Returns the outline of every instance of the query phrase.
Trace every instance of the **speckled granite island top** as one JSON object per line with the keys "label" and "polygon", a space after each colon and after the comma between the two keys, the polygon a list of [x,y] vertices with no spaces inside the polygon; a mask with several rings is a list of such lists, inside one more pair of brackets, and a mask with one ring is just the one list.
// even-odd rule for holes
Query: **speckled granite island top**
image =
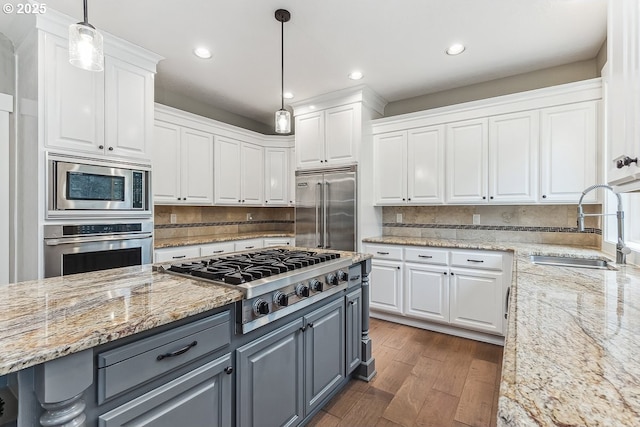
{"label": "speckled granite island top", "polygon": [[508,329],[505,343],[498,413],[498,426],[640,426],[640,268],[629,265],[617,266],[618,271],[538,265],[531,264],[529,256],[535,254],[561,255],[586,258],[611,258],[596,250],[563,246],[517,243],[489,243],[401,237],[383,237],[364,240],[371,243],[514,251],[516,260],[515,285],[512,289]]}
{"label": "speckled granite island top", "polygon": [[2,296],[0,303],[0,375],[15,371],[86,349],[232,303],[242,299],[243,294],[239,291],[172,275],[152,272],[151,265],[122,268],[19,283],[1,286]]}

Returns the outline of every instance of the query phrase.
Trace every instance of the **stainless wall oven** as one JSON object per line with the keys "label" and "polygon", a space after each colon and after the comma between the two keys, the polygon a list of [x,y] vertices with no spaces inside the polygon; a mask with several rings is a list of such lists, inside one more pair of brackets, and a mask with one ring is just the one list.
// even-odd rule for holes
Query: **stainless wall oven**
{"label": "stainless wall oven", "polygon": [[148,221],[117,224],[110,224],[44,225],[44,273],[45,277],[50,277],[152,263],[152,241],[153,221]]}
{"label": "stainless wall oven", "polygon": [[150,199],[150,166],[122,163],[117,163],[50,155],[47,160],[48,174],[48,200],[47,209],[49,217],[59,217],[83,215],[88,216],[111,216],[124,214],[128,216],[151,216]]}

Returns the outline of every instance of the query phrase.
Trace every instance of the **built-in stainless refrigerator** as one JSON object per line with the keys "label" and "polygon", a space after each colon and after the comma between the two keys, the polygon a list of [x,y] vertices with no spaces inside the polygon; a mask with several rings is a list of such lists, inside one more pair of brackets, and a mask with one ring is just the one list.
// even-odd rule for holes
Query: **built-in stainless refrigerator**
{"label": "built-in stainless refrigerator", "polygon": [[356,251],[356,165],[347,167],[318,170],[296,171],[296,247],[322,248],[350,251]]}

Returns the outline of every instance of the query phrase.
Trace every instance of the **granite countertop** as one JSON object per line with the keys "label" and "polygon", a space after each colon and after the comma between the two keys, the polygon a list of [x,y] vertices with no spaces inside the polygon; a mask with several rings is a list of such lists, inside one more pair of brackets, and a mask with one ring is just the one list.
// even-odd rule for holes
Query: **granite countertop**
{"label": "granite countertop", "polygon": [[278,232],[250,232],[252,233],[230,234],[226,234],[204,235],[188,237],[164,238],[154,240],[154,249],[167,248],[194,245],[198,245],[210,243],[217,243],[258,238],[291,238],[295,237],[295,234]]}
{"label": "granite countertop", "polygon": [[145,265],[51,278],[1,286],[3,298],[0,302],[0,375],[16,371],[175,321],[241,300],[243,295],[240,291],[167,274],[152,272],[152,265]]}
{"label": "granite countertop", "polygon": [[606,259],[610,257],[595,249],[555,245],[516,243],[489,243],[422,238],[380,237],[363,240],[371,243],[514,251],[515,257],[514,288],[512,288],[508,327],[505,343],[498,412],[498,426],[627,426],[640,425],[640,268],[630,265],[618,265],[616,271],[539,265],[532,264],[528,256],[537,254]]}
{"label": "granite countertop", "polygon": [[[153,265],[144,265],[50,278],[0,286],[3,297],[0,303],[0,376],[141,332],[242,300],[243,293],[232,288],[173,275],[152,271]],[[340,251],[313,249],[314,251],[337,252],[342,256],[351,258],[354,264],[372,257],[368,254]],[[306,248],[282,247],[288,249],[310,250]]]}

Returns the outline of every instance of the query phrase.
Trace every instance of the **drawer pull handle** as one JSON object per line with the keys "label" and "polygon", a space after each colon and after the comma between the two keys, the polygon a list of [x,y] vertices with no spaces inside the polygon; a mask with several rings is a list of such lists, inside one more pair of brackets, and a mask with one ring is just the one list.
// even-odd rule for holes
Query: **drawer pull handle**
{"label": "drawer pull handle", "polygon": [[419,253],[418,257],[420,258],[424,258],[429,259],[433,258],[433,256],[424,255],[420,255]]}
{"label": "drawer pull handle", "polygon": [[508,311],[510,296],[510,288],[512,287],[508,287],[507,290],[505,301],[505,309],[504,318],[507,319],[508,315]]}
{"label": "drawer pull handle", "polygon": [[157,360],[160,361],[166,358],[176,357],[185,353],[198,344],[197,340],[193,342],[178,350],[171,352],[163,354],[157,356]]}
{"label": "drawer pull handle", "polygon": [[351,276],[350,281],[356,281],[360,279],[360,275],[357,275],[352,277]]}
{"label": "drawer pull handle", "polygon": [[227,375],[228,373],[228,375],[233,373],[233,367],[231,366],[229,366],[224,369],[224,371]]}
{"label": "drawer pull handle", "polygon": [[355,301],[349,301],[349,305],[354,305]]}
{"label": "drawer pull handle", "polygon": [[377,254],[384,255],[389,255],[389,252],[385,252],[377,251]]}
{"label": "drawer pull handle", "polygon": [[467,259],[468,262],[482,263],[485,261],[483,260]]}
{"label": "drawer pull handle", "polygon": [[213,254],[222,253],[225,251],[223,250],[217,250],[212,252]]}
{"label": "drawer pull handle", "polygon": [[254,248],[254,246],[246,246],[245,249],[250,249]]}
{"label": "drawer pull handle", "polygon": [[175,259],[179,259],[184,258],[187,256],[185,255],[182,255],[178,256],[174,256],[171,258]]}

